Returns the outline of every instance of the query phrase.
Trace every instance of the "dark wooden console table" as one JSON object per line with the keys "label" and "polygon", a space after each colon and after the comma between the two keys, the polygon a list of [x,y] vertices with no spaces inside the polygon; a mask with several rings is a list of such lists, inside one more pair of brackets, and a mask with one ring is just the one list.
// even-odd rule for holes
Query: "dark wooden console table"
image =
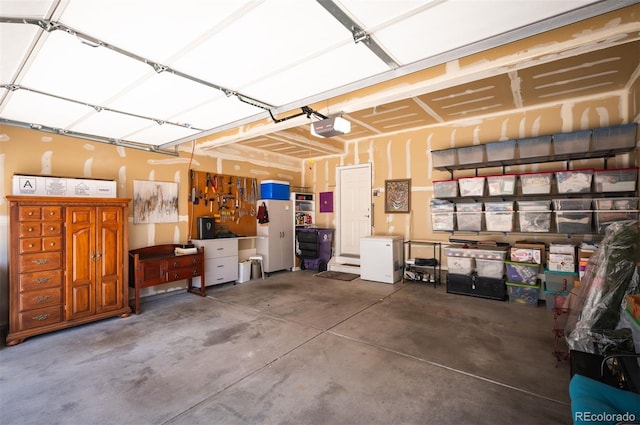
{"label": "dark wooden console table", "polygon": [[[134,305],[133,309],[136,314],[140,314],[140,290],[143,288],[180,280],[188,280],[188,291],[202,296],[206,296],[204,264],[204,247],[198,248],[198,253],[183,255],[175,255],[175,248],[179,246],[175,244],[164,244],[136,249],[129,251],[129,286],[134,287]],[[192,288],[192,277],[201,276],[201,288]]]}

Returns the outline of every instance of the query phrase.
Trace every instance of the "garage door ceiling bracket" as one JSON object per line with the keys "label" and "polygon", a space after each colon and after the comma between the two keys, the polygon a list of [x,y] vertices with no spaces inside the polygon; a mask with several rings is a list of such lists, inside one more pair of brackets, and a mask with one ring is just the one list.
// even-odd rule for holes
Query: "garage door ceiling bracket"
{"label": "garage door ceiling bracket", "polygon": [[376,55],[380,59],[392,69],[400,68],[400,66],[361,26],[349,16],[332,0],[316,0],[323,7],[352,34],[355,43],[361,42],[368,47],[370,51]]}

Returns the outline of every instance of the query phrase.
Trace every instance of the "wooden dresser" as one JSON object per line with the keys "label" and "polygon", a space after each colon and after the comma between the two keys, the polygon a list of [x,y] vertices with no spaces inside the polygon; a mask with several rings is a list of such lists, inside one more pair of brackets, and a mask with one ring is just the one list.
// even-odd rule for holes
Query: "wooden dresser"
{"label": "wooden dresser", "polygon": [[205,287],[193,288],[191,278],[199,276],[204,280],[204,247],[198,248],[197,253],[184,255],[175,255],[174,250],[180,245],[172,244],[165,244],[141,248],[129,251],[129,283],[134,289],[134,310],[135,314],[140,314],[140,292],[142,288],[149,287],[180,280],[188,280],[188,291],[206,296]]}
{"label": "wooden dresser", "polygon": [[9,331],[6,340],[8,346],[19,344],[28,337],[115,316],[129,316],[127,274],[127,224],[129,199],[115,198],[95,198],[7,196],[9,203],[10,232],[9,313]]}

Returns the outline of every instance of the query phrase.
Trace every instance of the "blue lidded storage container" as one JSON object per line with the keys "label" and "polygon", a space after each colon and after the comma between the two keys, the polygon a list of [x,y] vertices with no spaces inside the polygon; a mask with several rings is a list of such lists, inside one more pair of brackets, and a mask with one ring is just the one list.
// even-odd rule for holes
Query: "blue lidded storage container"
{"label": "blue lidded storage container", "polygon": [[272,180],[265,180],[261,182],[261,199],[288,200],[290,199],[290,186],[288,182]]}

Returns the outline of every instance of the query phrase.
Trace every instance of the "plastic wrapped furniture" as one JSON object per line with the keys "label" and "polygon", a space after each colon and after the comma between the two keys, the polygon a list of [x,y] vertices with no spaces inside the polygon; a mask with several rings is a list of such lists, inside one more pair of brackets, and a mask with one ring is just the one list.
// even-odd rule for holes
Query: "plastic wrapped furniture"
{"label": "plastic wrapped furniture", "polygon": [[640,272],[637,262],[640,257],[640,226],[638,220],[630,220],[613,223],[607,227],[606,234],[599,247],[589,259],[579,290],[579,294],[576,305],[572,310],[565,329],[566,340],[570,349],[604,356],[620,353],[635,353],[634,345],[630,328],[617,329],[624,306],[625,297],[629,294],[640,292]]}

